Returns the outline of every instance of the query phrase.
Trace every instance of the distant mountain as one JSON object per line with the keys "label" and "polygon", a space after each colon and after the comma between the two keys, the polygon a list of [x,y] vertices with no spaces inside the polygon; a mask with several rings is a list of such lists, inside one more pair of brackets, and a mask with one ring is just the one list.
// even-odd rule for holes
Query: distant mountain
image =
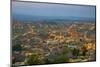
{"label": "distant mountain", "polygon": [[86,21],[95,22],[95,18],[91,18],[81,17],[71,17],[73,16],[68,17],[56,16],[37,16],[29,15],[25,15],[13,14],[12,17],[13,20],[17,20],[26,21],[40,21],[44,20],[49,21],[54,20],[58,21],[56,20],[61,21]]}

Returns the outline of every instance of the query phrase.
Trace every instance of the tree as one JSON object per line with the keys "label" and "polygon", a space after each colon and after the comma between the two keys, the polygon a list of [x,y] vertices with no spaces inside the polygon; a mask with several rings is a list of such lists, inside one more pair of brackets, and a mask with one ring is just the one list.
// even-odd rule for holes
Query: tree
{"label": "tree", "polygon": [[72,51],[72,55],[76,57],[80,55],[79,50],[79,49],[74,48]]}
{"label": "tree", "polygon": [[28,57],[26,64],[30,65],[37,64],[43,64],[44,62],[43,56],[38,54],[33,53],[33,54]]}
{"label": "tree", "polygon": [[69,62],[68,53],[68,49],[65,47],[64,46],[62,52],[55,55],[53,54],[51,54],[47,57],[46,62],[47,63],[60,63]]}
{"label": "tree", "polygon": [[12,51],[21,51],[22,49],[21,45],[19,44],[15,44],[17,45],[12,46]]}

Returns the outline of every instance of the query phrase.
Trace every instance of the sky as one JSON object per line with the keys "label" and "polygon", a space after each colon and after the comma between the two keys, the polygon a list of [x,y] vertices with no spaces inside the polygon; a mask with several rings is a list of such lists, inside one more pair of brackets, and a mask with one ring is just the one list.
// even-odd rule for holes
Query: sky
{"label": "sky", "polygon": [[24,2],[14,2],[16,1],[12,2],[12,14],[15,15],[26,15],[30,16],[28,15],[35,16],[42,16],[57,17],[80,17],[89,18],[93,18],[94,20],[95,16],[95,12],[96,12],[95,10],[95,6],[84,6],[80,5],[82,6],[78,5],[69,5],[55,4],[40,3],[36,3]]}

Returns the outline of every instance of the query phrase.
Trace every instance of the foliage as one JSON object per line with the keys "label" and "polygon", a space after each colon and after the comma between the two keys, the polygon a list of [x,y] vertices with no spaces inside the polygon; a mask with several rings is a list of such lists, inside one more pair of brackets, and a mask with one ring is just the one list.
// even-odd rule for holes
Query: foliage
{"label": "foliage", "polygon": [[35,64],[43,64],[44,62],[44,60],[41,55],[37,54],[34,54],[34,53],[28,57],[26,64],[30,65]]}

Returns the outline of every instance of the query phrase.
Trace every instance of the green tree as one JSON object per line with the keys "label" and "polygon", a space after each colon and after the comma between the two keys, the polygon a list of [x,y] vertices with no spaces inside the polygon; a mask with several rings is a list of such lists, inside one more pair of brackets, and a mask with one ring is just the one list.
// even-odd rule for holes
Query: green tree
{"label": "green tree", "polygon": [[68,49],[65,47],[63,47],[63,49],[61,53],[54,55],[52,54],[47,58],[46,63],[60,63],[69,62],[68,53]]}
{"label": "green tree", "polygon": [[37,64],[43,64],[44,63],[44,59],[42,58],[43,56],[38,54],[34,54],[34,53],[28,57],[26,64],[30,65]]}

